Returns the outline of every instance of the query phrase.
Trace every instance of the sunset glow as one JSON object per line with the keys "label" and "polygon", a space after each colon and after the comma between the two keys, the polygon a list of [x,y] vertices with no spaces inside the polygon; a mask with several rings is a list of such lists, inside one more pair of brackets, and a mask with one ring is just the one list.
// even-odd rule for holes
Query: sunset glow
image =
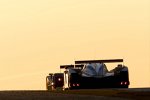
{"label": "sunset glow", "polygon": [[102,59],[110,59],[117,58],[124,59],[124,63],[129,69],[130,87],[150,87],[150,0],[0,0],[0,90],[41,90],[45,89],[45,77],[50,73],[59,72],[59,65],[64,64],[74,64],[74,60]]}

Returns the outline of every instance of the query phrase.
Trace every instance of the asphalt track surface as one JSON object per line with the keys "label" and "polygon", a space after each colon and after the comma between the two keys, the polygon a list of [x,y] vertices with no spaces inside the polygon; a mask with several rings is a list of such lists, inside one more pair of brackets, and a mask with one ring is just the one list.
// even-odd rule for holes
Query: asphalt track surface
{"label": "asphalt track surface", "polygon": [[24,90],[4,91],[0,91],[0,100],[150,100],[150,88],[132,88],[130,89],[91,89],[85,90],[87,89],[81,90],[76,90],[60,91],[61,90],[55,91],[51,91],[39,90],[41,91],[35,90]]}

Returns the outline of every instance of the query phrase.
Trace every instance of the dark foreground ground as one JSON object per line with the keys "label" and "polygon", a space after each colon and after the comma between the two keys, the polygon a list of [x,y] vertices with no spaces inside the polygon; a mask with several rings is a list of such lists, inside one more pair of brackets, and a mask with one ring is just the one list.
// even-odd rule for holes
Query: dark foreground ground
{"label": "dark foreground ground", "polygon": [[85,90],[75,90],[59,91],[61,90],[55,91],[20,91],[22,90],[16,91],[0,91],[0,100],[150,100],[150,88],[140,88],[136,89],[135,88],[131,89],[105,89]]}

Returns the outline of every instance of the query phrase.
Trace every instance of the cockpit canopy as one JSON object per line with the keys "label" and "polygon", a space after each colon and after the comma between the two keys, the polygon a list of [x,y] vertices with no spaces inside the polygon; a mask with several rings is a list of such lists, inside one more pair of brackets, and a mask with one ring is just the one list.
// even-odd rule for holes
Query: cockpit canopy
{"label": "cockpit canopy", "polygon": [[108,70],[105,64],[103,63],[94,63],[90,64],[86,64],[82,71],[82,76],[89,77],[103,77],[108,71]]}

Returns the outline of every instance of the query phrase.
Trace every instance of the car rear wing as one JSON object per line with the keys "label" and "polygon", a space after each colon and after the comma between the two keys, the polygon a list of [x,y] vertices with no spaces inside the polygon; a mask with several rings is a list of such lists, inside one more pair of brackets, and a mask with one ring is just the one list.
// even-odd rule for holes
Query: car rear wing
{"label": "car rear wing", "polygon": [[60,69],[66,68],[64,69],[73,68],[74,68],[74,65],[60,65]]}
{"label": "car rear wing", "polygon": [[85,66],[82,64],[79,64],[75,65],[62,65],[61,64],[60,69],[64,69],[63,68],[65,69],[72,68],[81,68],[81,69]]}
{"label": "car rear wing", "polygon": [[75,61],[75,64],[79,64],[92,63],[112,63],[123,62],[123,59],[108,59],[106,60],[87,60]]}

